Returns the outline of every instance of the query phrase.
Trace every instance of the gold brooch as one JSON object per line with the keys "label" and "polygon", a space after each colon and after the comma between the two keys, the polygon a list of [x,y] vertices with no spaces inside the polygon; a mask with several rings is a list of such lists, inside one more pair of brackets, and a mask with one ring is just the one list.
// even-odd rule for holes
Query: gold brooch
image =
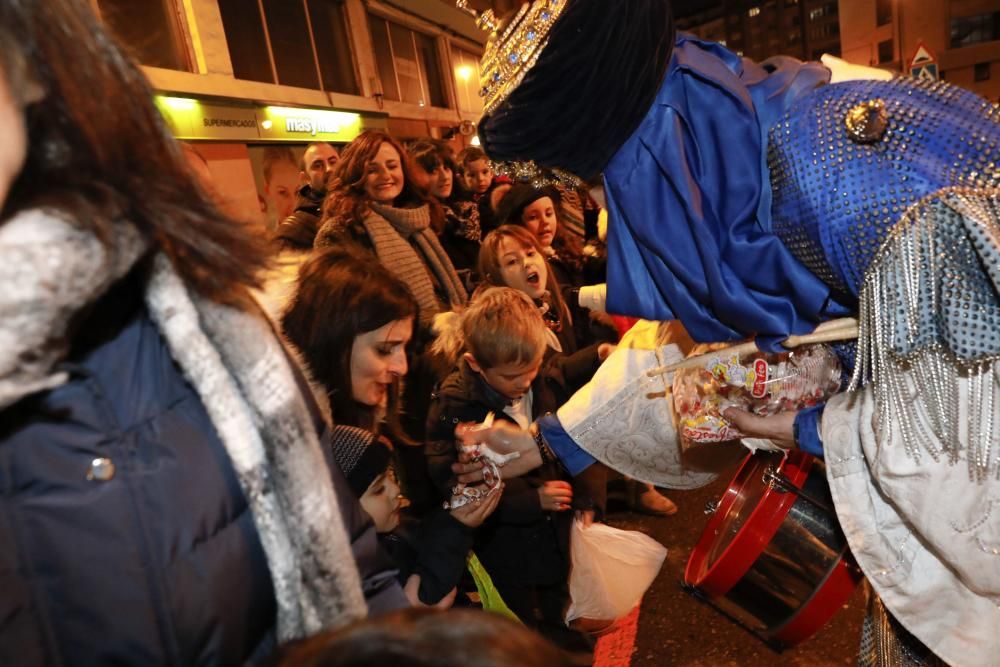
{"label": "gold brooch", "polygon": [[848,111],[845,118],[845,123],[849,137],[857,143],[865,144],[877,142],[883,137],[888,126],[888,118],[885,104],[882,99],[875,99],[857,104]]}

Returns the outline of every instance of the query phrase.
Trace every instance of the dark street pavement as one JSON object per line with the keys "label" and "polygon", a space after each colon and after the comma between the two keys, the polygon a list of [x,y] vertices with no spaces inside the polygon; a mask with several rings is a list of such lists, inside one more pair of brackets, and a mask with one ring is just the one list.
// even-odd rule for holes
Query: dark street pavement
{"label": "dark street pavement", "polygon": [[836,614],[830,622],[807,642],[779,654],[719,613],[684,592],[680,585],[686,563],[708,520],[704,512],[706,503],[721,496],[735,471],[735,466],[713,483],[698,490],[665,492],[679,507],[678,513],[667,518],[648,517],[627,511],[620,495],[610,492],[608,523],[621,528],[640,531],[653,537],[668,548],[668,555],[659,576],[643,600],[635,645],[630,664],[634,667],[670,665],[689,667],[730,666],[750,667],[771,665],[807,666],[850,665],[855,663],[864,611],[864,597],[861,586],[854,593],[846,607]]}

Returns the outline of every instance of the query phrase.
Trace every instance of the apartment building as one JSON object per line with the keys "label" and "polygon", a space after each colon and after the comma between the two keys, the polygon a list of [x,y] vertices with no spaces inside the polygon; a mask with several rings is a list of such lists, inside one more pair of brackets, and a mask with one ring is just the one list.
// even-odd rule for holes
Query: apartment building
{"label": "apartment building", "polygon": [[760,61],[772,56],[787,55],[804,60],[818,59],[823,53],[840,54],[840,31],[837,0],[722,0],[721,11],[725,24],[725,43],[732,49],[754,60]]}
{"label": "apartment building", "polygon": [[1000,102],[1000,0],[840,0],[840,15],[843,56],[853,62],[882,67],[899,72],[910,72],[910,64],[920,45],[934,57],[940,78],[974,91],[994,102]]}

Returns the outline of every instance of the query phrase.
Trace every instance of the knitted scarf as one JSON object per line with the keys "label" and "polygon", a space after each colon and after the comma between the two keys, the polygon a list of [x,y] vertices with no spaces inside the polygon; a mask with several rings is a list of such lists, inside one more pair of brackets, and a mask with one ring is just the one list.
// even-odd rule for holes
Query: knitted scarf
{"label": "knitted scarf", "polygon": [[[147,306],[173,357],[201,399],[230,458],[251,510],[269,565],[277,603],[277,630],[280,641],[301,637],[363,617],[367,613],[359,578],[314,425],[298,388],[290,362],[269,324],[260,312],[213,303],[188,290],[165,255],[156,254],[145,294]],[[64,384],[67,374],[54,370],[69,350],[70,321],[125,274],[148,250],[148,244],[130,224],[117,225],[110,249],[91,234],[48,212],[33,210],[22,213],[0,225],[0,343],[0,410],[25,396]]]}
{"label": "knitted scarf", "polygon": [[[430,226],[430,210],[428,204],[414,208],[396,208],[371,202],[369,210],[362,222],[382,264],[407,284],[419,304],[422,324],[429,324],[442,309],[442,305],[435,292],[432,274],[446,292],[450,307],[465,305],[467,294],[450,260]],[[419,251],[418,252],[410,242],[411,238]]]}

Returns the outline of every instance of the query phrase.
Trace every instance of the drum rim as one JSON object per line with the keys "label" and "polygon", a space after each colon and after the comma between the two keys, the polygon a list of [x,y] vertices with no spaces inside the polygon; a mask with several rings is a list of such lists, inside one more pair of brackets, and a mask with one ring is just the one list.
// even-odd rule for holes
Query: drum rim
{"label": "drum rim", "polygon": [[[718,506],[689,557],[684,576],[685,582],[699,589],[711,598],[720,597],[727,593],[743,578],[777,532],[798,496],[793,493],[781,493],[771,486],[765,489],[757,505],[729,544],[710,568],[706,561],[717,538],[715,534],[738,495],[730,492],[743,485],[758,466],[756,459],[767,457],[766,452],[752,452],[746,457],[727,487]],[[801,489],[815,458],[799,450],[786,451],[775,471],[781,473],[795,486]]]}

